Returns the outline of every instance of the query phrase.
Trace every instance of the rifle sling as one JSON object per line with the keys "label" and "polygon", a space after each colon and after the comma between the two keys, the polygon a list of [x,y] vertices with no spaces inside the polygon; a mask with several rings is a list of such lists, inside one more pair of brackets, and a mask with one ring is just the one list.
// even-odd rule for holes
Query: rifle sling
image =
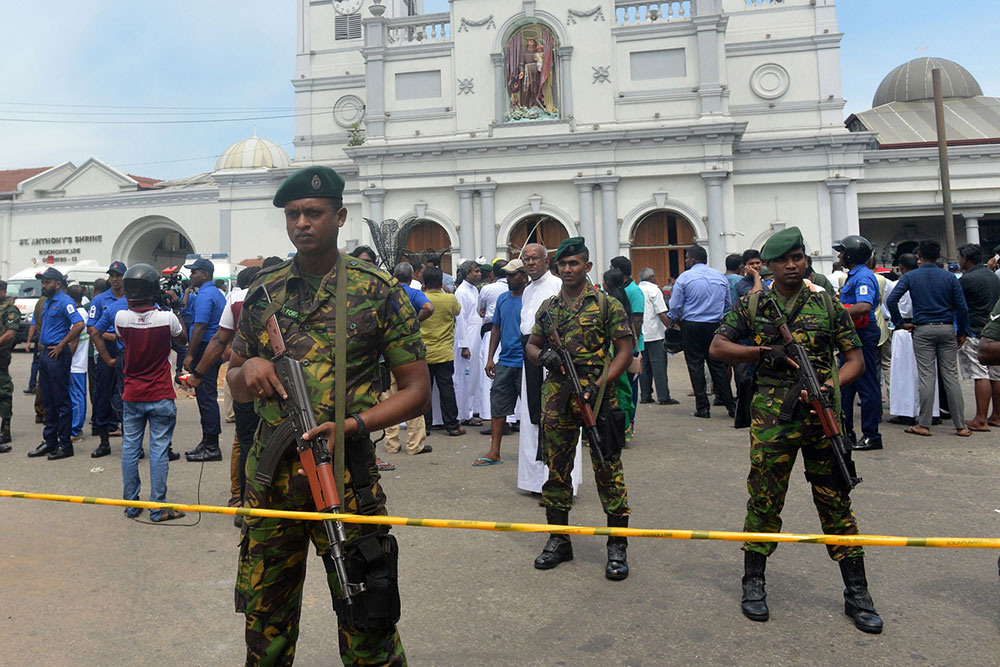
{"label": "rifle sling", "polygon": [[[346,392],[346,356],[347,304],[347,278],[345,264],[342,254],[338,252],[336,263],[335,347],[334,351],[335,373],[335,445],[333,454],[334,464],[334,478],[338,495],[344,511],[344,480],[345,458],[345,433],[344,428]],[[360,485],[355,481],[355,490]],[[355,459],[362,457],[351,457]]]}

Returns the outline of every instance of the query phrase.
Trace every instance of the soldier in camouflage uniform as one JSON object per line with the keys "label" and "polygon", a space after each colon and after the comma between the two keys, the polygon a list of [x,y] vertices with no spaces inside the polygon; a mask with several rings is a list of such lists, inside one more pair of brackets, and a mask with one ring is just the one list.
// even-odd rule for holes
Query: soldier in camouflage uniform
{"label": "soldier in camouflage uniform", "polygon": [[[765,295],[749,295],[740,299],[716,332],[710,351],[714,358],[733,363],[755,362],[757,389],[752,401],[750,468],[747,485],[749,493],[744,530],[748,532],[780,532],[780,516],[797,452],[802,451],[806,478],[810,483],[824,534],[853,535],[859,533],[848,490],[836,474],[832,446],[824,434],[819,420],[806,403],[799,403],[788,422],[779,421],[779,414],[786,401],[800,401],[800,396],[789,393],[797,378],[794,363],[787,358],[778,326],[787,319],[794,340],[804,346],[815,369],[831,395],[860,376],[864,367],[860,341],[845,309],[827,293],[812,291],[802,283],[807,261],[799,228],[792,227],[770,237],[760,255],[773,272],[774,282]],[[859,629],[877,634],[883,628],[867,589],[862,547],[830,546],[829,555],[839,563],[845,584],[845,610]],[[764,583],[765,558],[775,550],[777,544],[745,542],[745,560],[742,609],[747,618],[758,621],[769,620]],[[835,353],[840,351],[844,362],[835,378],[836,365]],[[752,339],[754,346],[739,345],[742,339]],[[782,311],[775,312],[770,296]]]}
{"label": "soldier in camouflage uniform", "polygon": [[[546,366],[550,371],[542,385],[541,446],[549,477],[542,490],[548,524],[566,525],[572,504],[571,475],[582,422],[576,403],[567,400],[569,385],[553,350],[545,347],[552,338],[552,324],[558,331],[561,342],[573,359],[582,387],[589,392],[592,402],[597,399],[599,378],[607,368],[601,412],[605,412],[616,405],[615,384],[632,359],[632,333],[625,310],[618,301],[596,291],[586,277],[592,266],[583,238],[577,237],[563,240],[555,254],[563,284],[559,294],[542,303],[538,311],[535,324],[526,346],[527,359],[533,363]],[[593,450],[591,456],[598,493],[610,527],[627,527],[630,512],[620,456],[616,454],[607,461],[607,467],[601,468]],[[574,557],[569,536],[552,534],[534,564],[537,569],[550,569]],[[621,580],[628,576],[627,537],[608,537],[606,578]]]}
{"label": "soldier in camouflage uniform", "polygon": [[[290,176],[275,194],[274,205],[284,208],[288,234],[298,251],[296,258],[259,273],[249,290],[236,331],[228,378],[236,401],[253,401],[261,422],[246,464],[246,507],[311,511],[315,509],[307,479],[300,472],[294,449],[282,460],[270,485],[262,485],[254,478],[265,444],[283,418],[279,399],[284,392],[270,360],[273,356],[265,326],[267,302],[262,286],[279,307],[276,314],[290,356],[300,360],[319,426],[304,437],[325,436],[334,447],[334,376],[336,281],[347,280],[346,464],[342,510],[351,513],[385,514],[385,497],[380,485],[373,447],[366,433],[422,415],[430,392],[424,349],[414,310],[398,283],[385,273],[356,258],[339,256],[336,233],[347,217],[342,204],[343,180],[328,167],[308,167]],[[336,597],[340,586],[333,568],[326,534],[319,522],[247,517],[242,539],[236,610],[246,614],[247,665],[289,665],[293,662],[309,541],[323,558],[331,591]],[[406,665],[406,660],[396,626],[364,631],[339,623],[339,640],[342,662],[351,665]],[[376,405],[381,390],[377,361],[384,356],[398,382],[398,393]],[[346,524],[347,540],[388,529]],[[367,476],[367,484],[354,481]]]}
{"label": "soldier in camouflage uniform", "polygon": [[15,305],[15,298],[7,298],[7,282],[0,280],[0,333],[0,379],[0,417],[3,421],[0,425],[0,453],[5,453],[11,451],[10,425],[12,416],[12,407],[13,383],[9,373],[9,366],[11,359],[11,353],[22,316]]}

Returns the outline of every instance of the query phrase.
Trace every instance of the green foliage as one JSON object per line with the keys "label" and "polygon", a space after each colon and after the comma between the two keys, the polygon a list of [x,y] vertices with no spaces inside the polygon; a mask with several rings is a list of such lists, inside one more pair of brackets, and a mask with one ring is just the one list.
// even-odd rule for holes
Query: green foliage
{"label": "green foliage", "polygon": [[359,123],[354,122],[348,132],[349,136],[348,146],[351,147],[364,145],[365,141],[364,135]]}

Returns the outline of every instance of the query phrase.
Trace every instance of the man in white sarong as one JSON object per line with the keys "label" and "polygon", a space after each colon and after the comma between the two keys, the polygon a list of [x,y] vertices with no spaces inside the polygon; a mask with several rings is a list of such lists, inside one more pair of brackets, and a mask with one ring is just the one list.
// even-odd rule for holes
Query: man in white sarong
{"label": "man in white sarong", "polygon": [[[897,328],[892,332],[889,399],[890,423],[914,425],[919,414],[919,381],[912,341],[911,333],[901,328]],[[903,254],[897,260],[901,275],[918,267],[918,260],[914,254]],[[913,318],[912,296],[908,293],[902,296],[899,301],[900,314],[906,322]],[[933,415],[937,418],[940,413],[936,388]],[[881,307],[890,323],[892,321],[884,301]],[[887,300],[893,289],[888,289],[885,295]],[[933,384],[937,389],[937,381]]]}
{"label": "man in white sarong", "polygon": [[[485,369],[488,361],[489,343],[493,315],[497,300],[500,295],[508,291],[508,285],[506,275],[501,269],[507,264],[507,260],[497,259],[491,267],[490,281],[482,286],[479,293],[479,312],[483,320],[480,353],[480,366]],[[479,398],[478,412],[481,419],[487,423],[481,434],[490,434],[489,422],[491,418],[490,401],[490,391],[492,387],[493,381],[485,372],[480,375]],[[486,266],[485,261],[480,267]]]}
{"label": "man in white sarong", "polygon": [[455,360],[454,383],[458,407],[458,418],[462,424],[480,426],[480,422],[473,422],[473,413],[478,411],[479,374],[485,374],[485,364],[480,364],[480,355],[482,319],[479,314],[479,294],[477,286],[481,278],[481,272],[478,264],[471,260],[463,263],[459,269],[460,284],[456,286],[455,295],[461,306],[461,311],[456,319],[455,338]]}
{"label": "man in white sarong", "polygon": [[[521,388],[518,470],[518,488],[539,494],[549,475],[547,465],[536,460],[539,441],[539,422],[541,410],[541,385],[543,377],[543,368],[526,361],[524,365]],[[550,297],[558,294],[562,285],[561,280],[548,271],[548,255],[546,249],[539,244],[527,244],[523,249],[521,257],[526,271],[531,281],[524,291],[522,298],[521,323],[522,347],[526,342],[534,325],[537,312],[541,304]],[[578,491],[582,474],[581,447],[578,443],[571,477],[574,496]]]}

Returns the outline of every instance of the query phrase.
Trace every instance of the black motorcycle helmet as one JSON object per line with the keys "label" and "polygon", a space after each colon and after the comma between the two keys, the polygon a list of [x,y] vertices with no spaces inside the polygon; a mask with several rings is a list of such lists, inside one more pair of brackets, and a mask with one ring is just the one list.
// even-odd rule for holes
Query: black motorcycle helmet
{"label": "black motorcycle helmet", "polygon": [[151,265],[139,263],[128,268],[123,277],[123,283],[125,295],[128,301],[157,301],[160,295],[159,274]]}
{"label": "black motorcycle helmet", "polygon": [[867,239],[859,235],[849,235],[838,241],[833,245],[833,249],[838,252],[844,253],[844,258],[847,263],[858,265],[865,264],[873,254],[873,246]]}

